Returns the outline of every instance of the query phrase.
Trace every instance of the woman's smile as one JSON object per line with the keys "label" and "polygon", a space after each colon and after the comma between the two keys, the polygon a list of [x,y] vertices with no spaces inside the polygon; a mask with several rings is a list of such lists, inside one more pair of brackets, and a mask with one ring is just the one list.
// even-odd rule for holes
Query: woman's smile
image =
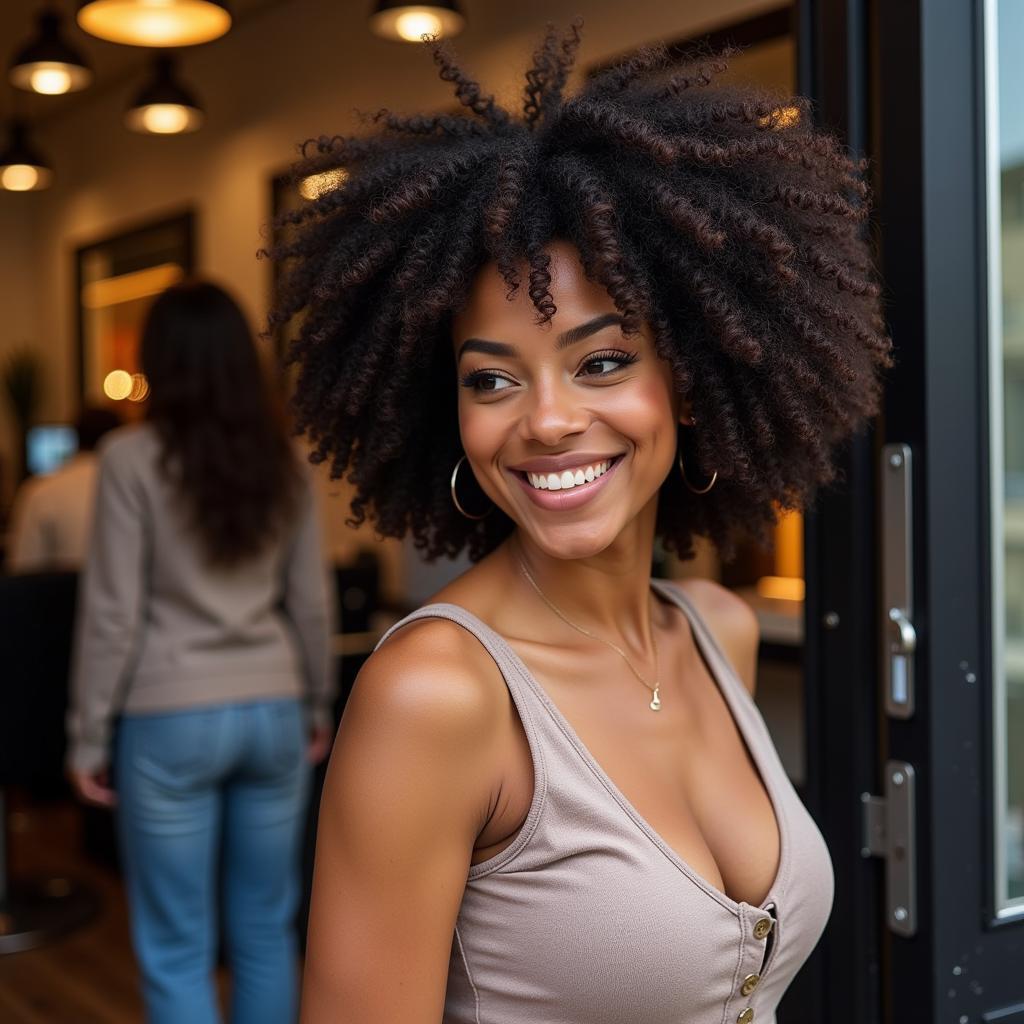
{"label": "woman's smile", "polygon": [[576,457],[570,452],[558,459],[566,467],[561,469],[554,467],[547,471],[541,463],[545,460],[535,460],[537,469],[512,469],[511,472],[530,499],[540,508],[555,511],[568,511],[577,509],[590,501],[607,486],[622,460],[622,455],[596,459],[583,455]]}

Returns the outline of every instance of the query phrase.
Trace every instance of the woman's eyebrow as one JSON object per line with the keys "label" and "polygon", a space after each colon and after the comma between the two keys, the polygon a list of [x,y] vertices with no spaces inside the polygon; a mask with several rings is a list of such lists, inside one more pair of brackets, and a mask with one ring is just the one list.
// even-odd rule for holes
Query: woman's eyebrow
{"label": "woman's eyebrow", "polygon": [[624,318],[618,313],[609,312],[600,315],[585,323],[569,329],[559,335],[556,345],[556,350],[561,350],[572,345],[613,324],[622,324]]}
{"label": "woman's eyebrow", "polygon": [[[556,350],[561,350],[579,342],[613,324],[622,324],[624,318],[618,313],[609,313],[599,315],[591,320],[560,333],[556,342]],[[461,360],[462,356],[468,352],[477,352],[482,354],[512,357],[517,353],[515,346],[507,343],[478,338],[468,338],[461,344],[456,359]]]}
{"label": "woman's eyebrow", "polygon": [[460,361],[463,355],[470,352],[476,352],[487,355],[513,357],[517,351],[514,346],[506,343],[477,338],[469,338],[464,341],[460,347],[456,358]]}

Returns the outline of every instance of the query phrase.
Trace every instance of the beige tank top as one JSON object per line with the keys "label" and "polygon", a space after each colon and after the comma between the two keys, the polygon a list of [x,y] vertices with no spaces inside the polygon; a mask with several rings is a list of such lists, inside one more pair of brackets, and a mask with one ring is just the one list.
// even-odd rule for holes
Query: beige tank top
{"label": "beige tank top", "polygon": [[[652,580],[655,591],[680,607],[690,622],[699,649],[734,718],[773,804],[781,841],[778,874],[761,906],[735,901],[695,873],[640,816],[597,763],[508,642],[471,613],[453,604],[426,605],[393,626],[380,642],[404,624],[426,617],[442,617],[461,625],[479,639],[500,669],[524,726],[534,764],[534,793],[526,821],[509,848],[470,868],[453,938],[443,1024],[773,1024],[780,998],[817,943],[830,914],[834,888],[832,865],[822,836],[791,785],[757,707],[692,604],[676,587]],[[742,822],[736,822],[737,842],[743,842]]]}

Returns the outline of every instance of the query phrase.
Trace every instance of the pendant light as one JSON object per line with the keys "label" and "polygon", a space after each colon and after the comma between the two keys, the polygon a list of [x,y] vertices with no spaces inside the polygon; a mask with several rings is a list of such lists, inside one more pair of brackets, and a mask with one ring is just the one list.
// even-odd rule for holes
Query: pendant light
{"label": "pendant light", "polygon": [[456,0],[435,0],[422,4],[408,3],[403,0],[378,0],[370,17],[370,27],[375,34],[387,39],[410,42],[419,42],[425,33],[439,37],[451,37],[461,32],[465,25],[465,16]]}
{"label": "pendant light", "polygon": [[226,3],[221,0],[81,0],[76,20],[82,29],[99,38],[116,43],[152,47],[174,47],[194,45],[211,41],[225,34],[231,27],[232,19]]}
{"label": "pendant light", "polygon": [[27,125],[22,121],[16,120],[11,123],[9,142],[0,152],[0,189],[19,192],[30,191],[38,191],[46,188],[52,183],[53,173],[49,165],[31,146],[28,140]]}
{"label": "pendant light", "polygon": [[133,131],[149,134],[180,134],[195,131],[200,127],[204,119],[204,113],[196,99],[176,78],[173,58],[167,54],[160,54],[154,61],[153,76],[139,93],[125,114],[125,124]]}
{"label": "pendant light", "polygon": [[22,89],[48,95],[57,95],[83,89],[92,81],[92,73],[82,56],[62,38],[60,31],[61,15],[54,9],[45,9],[38,15],[38,30],[36,36],[16,54],[10,65],[9,78],[14,85]]}

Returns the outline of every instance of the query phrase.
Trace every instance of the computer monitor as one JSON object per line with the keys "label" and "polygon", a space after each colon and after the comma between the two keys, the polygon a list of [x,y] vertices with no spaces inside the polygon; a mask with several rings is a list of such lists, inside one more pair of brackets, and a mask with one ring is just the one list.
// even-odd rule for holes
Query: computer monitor
{"label": "computer monitor", "polygon": [[66,424],[44,424],[29,428],[26,439],[27,463],[29,472],[35,476],[50,473],[60,467],[78,449],[77,435],[73,426]]}

